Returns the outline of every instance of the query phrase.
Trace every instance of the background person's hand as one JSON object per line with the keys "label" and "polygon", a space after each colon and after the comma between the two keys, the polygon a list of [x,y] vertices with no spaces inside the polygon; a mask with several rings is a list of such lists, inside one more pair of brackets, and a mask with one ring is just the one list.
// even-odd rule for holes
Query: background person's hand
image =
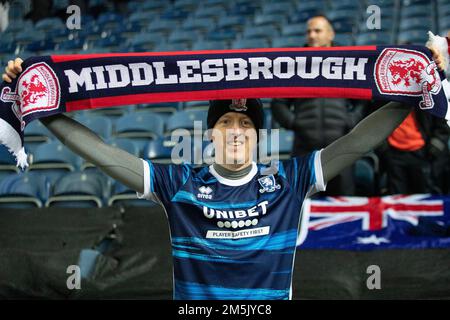
{"label": "background person's hand", "polygon": [[10,83],[14,80],[21,71],[22,73],[22,68],[21,66],[23,62],[24,61],[20,58],[18,56],[15,60],[11,60],[9,61],[7,66],[5,69],[5,73],[2,74],[2,79],[7,82]]}

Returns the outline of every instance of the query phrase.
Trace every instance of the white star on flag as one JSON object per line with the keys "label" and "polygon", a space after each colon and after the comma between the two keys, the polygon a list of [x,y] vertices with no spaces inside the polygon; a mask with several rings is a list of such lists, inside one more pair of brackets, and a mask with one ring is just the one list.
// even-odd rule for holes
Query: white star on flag
{"label": "white star on flag", "polygon": [[368,237],[358,237],[357,239],[357,243],[360,244],[372,244],[379,245],[382,243],[387,243],[391,242],[387,239],[382,237],[378,238],[376,235],[372,235]]}

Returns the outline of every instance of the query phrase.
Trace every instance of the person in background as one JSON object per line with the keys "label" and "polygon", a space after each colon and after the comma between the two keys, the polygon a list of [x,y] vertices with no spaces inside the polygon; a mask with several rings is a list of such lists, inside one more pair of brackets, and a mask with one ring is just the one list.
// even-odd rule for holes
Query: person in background
{"label": "person in background", "polygon": [[8,25],[9,21],[9,10],[10,6],[9,1],[5,0],[0,0],[0,32],[1,32],[5,31]]}
{"label": "person in background", "polygon": [[387,176],[387,189],[389,194],[403,194],[426,193],[441,194],[446,191],[447,162],[449,157],[448,152],[449,127],[444,119],[434,117],[420,110],[413,110],[401,124],[387,139],[384,150],[384,159]]}
{"label": "person in background", "polygon": [[[283,127],[289,130],[293,130],[295,134],[292,156],[302,156],[314,150],[322,148],[348,133],[365,115],[367,102],[357,100],[341,99],[313,98],[309,99],[273,99],[271,103],[271,109],[274,119]],[[329,47],[334,45],[333,41],[335,36],[331,22],[324,16],[320,15],[310,18],[307,23],[307,47]],[[339,175],[329,182],[326,193],[328,195],[355,195],[355,190],[352,165],[342,171]]]}

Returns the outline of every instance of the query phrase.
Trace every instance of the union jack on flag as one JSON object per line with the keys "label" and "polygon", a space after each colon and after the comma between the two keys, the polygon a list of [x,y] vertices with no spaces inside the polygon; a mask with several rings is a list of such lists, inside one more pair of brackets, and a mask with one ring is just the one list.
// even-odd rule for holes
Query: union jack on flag
{"label": "union jack on flag", "polygon": [[[315,247],[326,248],[361,249],[377,247],[409,247],[427,243],[431,241],[433,247],[450,246],[450,238],[443,239],[439,238],[438,245],[434,236],[419,237],[412,231],[422,227],[425,223],[444,228],[450,225],[450,198],[433,196],[420,194],[421,195],[397,195],[381,197],[328,197],[320,199],[309,200],[305,205],[303,211],[303,221],[308,222],[308,235],[305,242],[301,244],[302,248]],[[303,232],[307,231],[303,227]]]}

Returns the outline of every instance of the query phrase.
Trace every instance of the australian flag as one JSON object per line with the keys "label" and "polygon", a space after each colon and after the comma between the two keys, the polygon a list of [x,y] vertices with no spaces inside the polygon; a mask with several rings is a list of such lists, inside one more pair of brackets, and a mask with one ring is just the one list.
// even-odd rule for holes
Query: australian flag
{"label": "australian flag", "polygon": [[303,209],[304,221],[308,221],[309,216],[308,233],[306,239],[303,243],[298,242],[299,248],[319,248],[353,250],[426,248],[450,248],[450,196],[433,196],[423,195],[398,195],[379,197],[330,197],[308,200]]}

